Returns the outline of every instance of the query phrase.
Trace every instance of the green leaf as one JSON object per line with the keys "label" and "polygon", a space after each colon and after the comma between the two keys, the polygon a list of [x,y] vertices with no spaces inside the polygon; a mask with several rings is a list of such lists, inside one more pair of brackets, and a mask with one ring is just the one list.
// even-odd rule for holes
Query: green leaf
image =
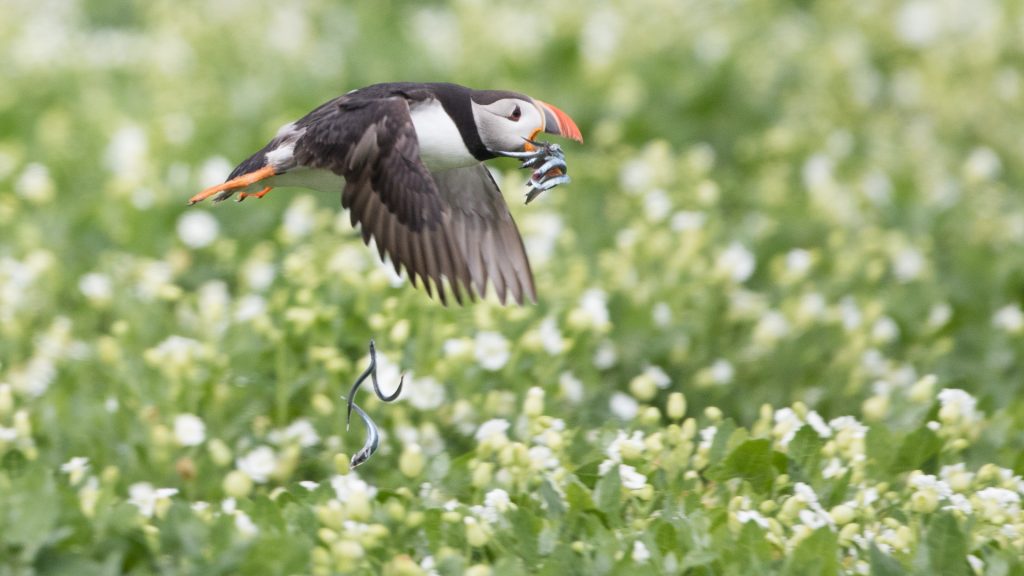
{"label": "green leaf", "polygon": [[765,537],[765,531],[754,522],[746,522],[742,527],[737,544],[735,559],[745,574],[757,574],[764,573],[766,568],[771,565],[772,548]]}
{"label": "green leaf", "polygon": [[972,572],[966,560],[967,552],[967,542],[954,516],[947,512],[934,515],[929,524],[915,563],[923,568],[921,572],[941,576],[969,576]]}
{"label": "green leaf", "polygon": [[880,472],[884,471],[889,472],[896,454],[896,440],[893,433],[885,426],[871,426],[868,430],[866,435],[865,444],[869,464]]}
{"label": "green leaf", "polygon": [[547,507],[546,513],[555,518],[560,518],[565,514],[566,508],[561,495],[555,489],[547,479],[544,479],[538,487],[538,492]]}
{"label": "green leaf", "polygon": [[578,481],[570,481],[566,487],[566,500],[572,510],[579,512],[584,512],[590,510],[594,510],[596,507],[590,492],[583,484]]}
{"label": "green leaf", "polygon": [[766,439],[747,440],[729,453],[725,460],[708,471],[707,476],[714,480],[723,481],[737,477],[747,481],[757,493],[768,493],[777,474],[774,464],[774,453],[770,441]]}
{"label": "green leaf", "polygon": [[[9,480],[9,489],[0,490],[0,548],[7,546],[23,547],[26,556],[30,558],[34,556],[35,552],[49,541],[51,533],[55,530],[60,512],[60,503],[54,481],[49,471],[37,464],[30,464],[19,476]],[[0,485],[6,484],[3,477],[0,473]]]}
{"label": "green leaf", "polygon": [[598,509],[608,515],[613,521],[619,518],[619,511],[621,504],[621,482],[618,465],[613,467],[599,480],[595,489],[595,498]]}
{"label": "green leaf", "polygon": [[663,554],[668,552],[679,549],[680,545],[679,539],[675,529],[670,523],[662,521],[658,526],[655,533],[655,542]]}
{"label": "green leaf", "polygon": [[796,477],[810,482],[820,477],[821,473],[822,449],[825,444],[825,439],[821,438],[815,429],[808,425],[803,425],[797,432],[788,446],[788,457],[796,465],[797,471]]}
{"label": "green leaf", "polygon": [[798,576],[812,575],[821,576],[837,575],[839,571],[838,548],[836,536],[828,527],[822,527],[800,542],[788,559],[783,574]]}
{"label": "green leaf", "polygon": [[872,576],[901,576],[906,574],[906,570],[902,567],[898,561],[882,552],[872,543],[870,549],[870,563]]}
{"label": "green leaf", "polygon": [[532,568],[538,562],[538,538],[541,527],[541,521],[528,510],[520,506],[506,515],[511,522],[516,544],[511,550],[523,560],[527,566]]}
{"label": "green leaf", "polygon": [[926,427],[922,427],[909,434],[901,443],[892,466],[892,471],[896,473],[921,469],[926,462],[938,454],[942,447],[942,440],[931,430]]}
{"label": "green leaf", "polygon": [[720,462],[727,452],[729,445],[729,441],[732,435],[736,431],[736,426],[732,419],[726,419],[717,425],[716,433],[708,453],[709,468]]}
{"label": "green leaf", "polygon": [[442,526],[443,528],[442,511],[439,509],[430,509],[425,511],[423,525],[423,531],[432,549],[437,549],[443,545],[443,535]]}

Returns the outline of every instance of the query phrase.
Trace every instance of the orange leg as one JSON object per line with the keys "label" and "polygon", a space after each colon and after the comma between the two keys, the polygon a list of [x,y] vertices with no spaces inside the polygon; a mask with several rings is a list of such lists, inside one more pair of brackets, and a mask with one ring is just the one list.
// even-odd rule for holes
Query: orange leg
{"label": "orange leg", "polygon": [[[192,205],[205,199],[219,192],[234,190],[247,187],[257,182],[276,175],[274,169],[270,166],[266,166],[258,170],[240,176],[221,184],[210,187],[195,195],[189,199],[188,204]],[[254,195],[261,197],[270,189],[268,188]]]}
{"label": "orange leg", "polygon": [[260,199],[270,192],[272,188],[270,187],[265,187],[259,192],[250,194],[250,193],[243,192],[239,193],[237,201],[240,202],[249,197],[255,197]]}

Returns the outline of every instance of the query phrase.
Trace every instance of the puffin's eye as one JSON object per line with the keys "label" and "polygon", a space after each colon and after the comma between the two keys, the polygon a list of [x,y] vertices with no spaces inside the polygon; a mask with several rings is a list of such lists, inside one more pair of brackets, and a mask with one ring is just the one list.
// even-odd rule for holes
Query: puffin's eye
{"label": "puffin's eye", "polygon": [[519,105],[516,105],[508,118],[513,121],[518,122],[521,117],[521,110]]}

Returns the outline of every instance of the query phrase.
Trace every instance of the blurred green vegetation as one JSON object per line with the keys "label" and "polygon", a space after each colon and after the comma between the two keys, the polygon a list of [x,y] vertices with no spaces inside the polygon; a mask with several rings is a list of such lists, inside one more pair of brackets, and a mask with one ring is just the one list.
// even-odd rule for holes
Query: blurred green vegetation
{"label": "blurred green vegetation", "polygon": [[[753,523],[728,532],[733,495],[782,502],[800,475],[777,477],[772,458],[808,463],[779,443],[777,408],[834,418],[852,414],[872,427],[869,476],[838,487],[821,477],[805,478],[817,491],[851,496],[875,482],[906,488],[886,506],[923,514],[892,515],[913,530],[912,548],[883,550],[918,571],[943,564],[927,545],[948,536],[992,570],[1020,568],[1021,535],[993,544],[981,527],[913,506],[906,472],[959,464],[1023,474],[1024,237],[1021,1],[862,1],[421,2],[8,0],[0,25],[0,309],[0,492],[9,513],[0,515],[0,573],[324,572],[319,550],[329,550],[331,570],[402,571],[406,554],[419,569],[455,573],[484,563],[499,573],[580,565],[589,573],[611,573],[633,564],[672,574],[665,551],[677,547],[676,571],[694,573],[799,572],[813,550],[840,559],[841,571],[883,570],[890,557],[825,530],[765,544]],[[582,128],[586,144],[564,143],[573,180],[525,208],[519,198],[526,176],[509,161],[493,162],[531,254],[540,302],[506,309],[491,301],[449,309],[391,277],[340,212],[338,197],[281,189],[260,201],[188,208],[184,201],[263,144],[281,125],[350,88],[395,80],[440,81],[520,91],[564,108]],[[366,555],[353,562],[317,528],[345,532],[325,518],[336,454],[358,450],[362,438],[345,433],[337,398],[361,370],[371,335],[388,360],[390,378],[407,369],[413,398],[394,406],[366,403],[387,434],[382,452],[360,473],[374,490],[372,514],[348,516],[409,536],[410,545],[362,540]],[[596,470],[617,432],[680,433],[664,405],[672,392],[684,392],[695,426],[737,429],[701,459],[676,467],[643,458],[655,496],[619,502],[618,476]],[[546,390],[545,418],[561,419],[567,433],[558,468],[526,481],[471,482],[481,461],[515,469],[473,435],[490,418],[512,421],[512,437],[528,444],[539,419],[523,425],[520,407],[531,386]],[[480,505],[488,487],[507,489],[518,509],[487,545],[470,544],[443,504]],[[244,454],[273,443],[277,472],[249,493],[225,481]],[[181,491],[151,520],[125,501],[141,481]],[[978,399],[978,419],[941,418],[936,391],[963,389]],[[183,446],[174,422],[180,414],[197,414],[206,427],[202,445]],[[253,543],[221,501],[235,495],[270,550]],[[510,357],[492,370],[482,358],[480,332],[498,334]],[[311,424],[319,440],[302,446],[269,437],[300,420]],[[76,484],[57,470],[76,455],[89,458],[89,472]],[[398,469],[408,445],[421,446],[429,461],[420,471]],[[741,448],[764,460],[753,472],[725,457]],[[585,542],[580,549],[546,549],[545,539]],[[655,559],[639,562],[633,541],[645,542]],[[567,521],[538,520],[564,504]],[[737,541],[751,550],[747,560],[729,557]],[[524,560],[524,538],[546,550]],[[746,440],[748,434],[776,440],[773,450]],[[86,510],[89,477],[100,504]],[[902,442],[906,453],[897,458],[881,447]],[[699,534],[715,534],[711,549],[701,549]],[[298,480],[323,483],[308,495]],[[977,488],[999,484],[979,473]]]}

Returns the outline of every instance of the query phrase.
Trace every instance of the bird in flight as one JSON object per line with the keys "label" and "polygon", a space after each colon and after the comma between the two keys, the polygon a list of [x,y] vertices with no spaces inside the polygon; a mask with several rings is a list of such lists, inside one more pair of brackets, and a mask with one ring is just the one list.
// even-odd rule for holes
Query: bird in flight
{"label": "bird in flight", "polygon": [[264,197],[273,187],[296,186],[341,194],[341,205],[349,210],[353,227],[358,223],[366,245],[373,239],[382,260],[388,256],[398,274],[403,266],[414,287],[419,277],[432,298],[432,283],[442,303],[448,305],[442,277],[457,302],[484,296],[489,281],[503,304],[510,293],[515,302],[536,301],[534,281],[521,236],[497,184],[483,162],[501,156],[521,159],[524,167],[535,168],[527,203],[541,191],[569,180],[560,147],[534,140],[542,131],[582,142],[582,135],[572,118],[555,106],[516,92],[472,89],[449,83],[384,83],[355,90],[327,102],[300,119],[281,127],[270,142],[235,168],[224,183],[206,189],[189,199],[190,205],[212,196],[216,203],[238,194],[239,202],[249,196]]}

